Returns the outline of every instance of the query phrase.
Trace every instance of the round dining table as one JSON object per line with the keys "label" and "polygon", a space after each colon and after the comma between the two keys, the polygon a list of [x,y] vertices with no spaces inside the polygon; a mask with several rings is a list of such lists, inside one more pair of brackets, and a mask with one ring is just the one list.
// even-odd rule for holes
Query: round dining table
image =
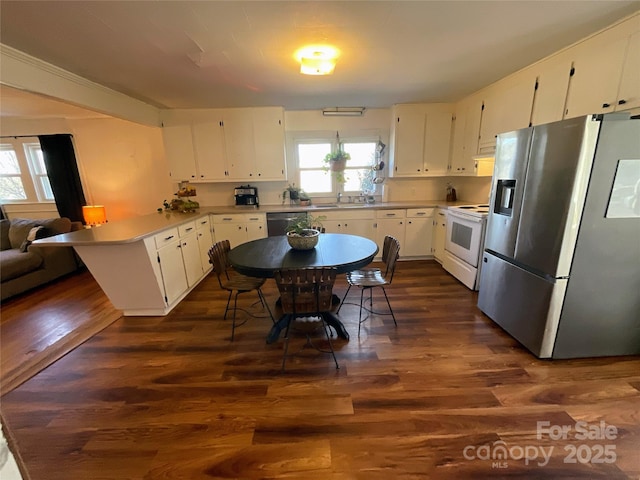
{"label": "round dining table", "polygon": [[[316,247],[310,250],[292,250],[285,235],[268,237],[241,244],[230,250],[228,257],[230,262],[234,269],[244,275],[262,278],[272,278],[276,270],[285,269],[316,268],[336,268],[338,274],[344,273],[361,268],[371,263],[379,249],[375,242],[367,238],[353,235],[344,234],[322,233]],[[330,315],[327,321],[336,331],[339,337],[349,340],[349,335],[341,321],[334,315]],[[279,337],[280,331],[287,325],[281,318],[272,328],[267,338],[267,343],[272,343]]]}

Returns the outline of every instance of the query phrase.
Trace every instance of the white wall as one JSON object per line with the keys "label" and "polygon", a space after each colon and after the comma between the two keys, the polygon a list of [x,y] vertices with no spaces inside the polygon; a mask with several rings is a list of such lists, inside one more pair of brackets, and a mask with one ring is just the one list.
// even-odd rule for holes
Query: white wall
{"label": "white wall", "polygon": [[[89,204],[105,204],[108,219],[112,221],[151,213],[161,206],[164,199],[170,200],[174,191],[168,177],[168,167],[165,157],[161,129],[114,118],[70,120],[60,119],[24,120],[4,119],[0,125],[0,135],[28,135],[68,133],[73,135],[77,160],[86,199]],[[32,218],[43,218],[52,216],[51,205],[45,205],[41,212],[35,205],[6,207],[11,217],[20,216]],[[18,214],[10,213],[19,210]]]}
{"label": "white wall", "polygon": [[168,173],[169,169],[165,157],[161,129],[157,127],[150,127],[114,118],[71,121],[78,161],[88,203],[105,205],[109,220],[117,220],[152,213],[163,204],[164,199],[170,200],[174,191],[169,180]]}

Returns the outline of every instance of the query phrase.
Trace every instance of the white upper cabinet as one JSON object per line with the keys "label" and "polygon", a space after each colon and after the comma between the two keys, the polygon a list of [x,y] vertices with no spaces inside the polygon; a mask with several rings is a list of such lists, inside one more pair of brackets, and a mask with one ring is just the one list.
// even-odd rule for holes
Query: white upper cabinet
{"label": "white upper cabinet", "polygon": [[557,121],[560,121],[563,117],[571,68],[571,60],[569,56],[565,54],[552,57],[538,64],[532,69],[537,75],[538,82],[534,98],[533,109],[531,119],[532,126],[539,125]]}
{"label": "white upper cabinet", "polygon": [[640,30],[629,36],[629,39],[618,93],[616,111],[636,108],[640,108]]}
{"label": "white upper cabinet", "polygon": [[410,177],[439,176],[446,175],[449,161],[451,132],[453,119],[453,106],[449,104],[403,104],[393,106],[392,113],[391,146],[390,163],[390,176],[397,177]]}
{"label": "white upper cabinet", "polygon": [[453,175],[469,175],[473,173],[474,167],[474,157],[478,152],[478,146],[480,126],[482,110],[482,96],[474,95],[464,99],[456,105],[452,158],[449,173]]}
{"label": "white upper cabinet", "polygon": [[217,181],[238,181],[285,180],[285,150],[284,111],[282,107],[263,107],[259,108],[217,109],[189,112],[181,111],[178,119],[173,118],[170,125],[163,127],[164,144],[171,171],[171,178],[177,181],[186,180],[206,182]]}
{"label": "white upper cabinet", "polygon": [[179,125],[163,127],[163,138],[166,156],[170,170],[169,174],[172,180],[177,181],[187,180],[192,181],[197,179],[192,132],[190,125]]}
{"label": "white upper cabinet", "polygon": [[571,118],[589,114],[606,113],[614,111],[617,99],[617,92],[622,69],[627,39],[617,39],[613,41],[592,46],[590,42],[586,42],[577,47],[574,53],[573,68],[573,73],[570,80],[565,113],[565,118]]}
{"label": "white upper cabinet", "polygon": [[536,78],[531,72],[522,71],[503,80],[488,89],[484,101],[484,107],[482,113],[478,154],[491,153],[495,151],[497,134],[528,127],[530,123],[535,90]]}
{"label": "white upper cabinet", "polygon": [[224,135],[226,147],[227,161],[230,179],[252,179],[255,169],[255,145],[253,139],[253,121],[251,109],[239,108],[241,109],[229,109],[224,111]]}
{"label": "white upper cabinet", "polygon": [[284,109],[280,107],[264,107],[253,109],[253,129],[255,149],[256,169],[256,173],[259,180],[285,180],[285,139],[284,116]]}
{"label": "white upper cabinet", "polygon": [[198,180],[204,181],[209,180],[224,180],[228,174],[227,169],[225,143],[222,118],[214,121],[198,123],[192,125],[194,149],[198,174]]}
{"label": "white upper cabinet", "polygon": [[640,29],[640,15],[636,15],[616,26],[590,38],[570,49],[573,61],[574,70],[569,83],[565,119],[588,114],[606,113],[634,108],[640,95],[640,87],[638,33]]}

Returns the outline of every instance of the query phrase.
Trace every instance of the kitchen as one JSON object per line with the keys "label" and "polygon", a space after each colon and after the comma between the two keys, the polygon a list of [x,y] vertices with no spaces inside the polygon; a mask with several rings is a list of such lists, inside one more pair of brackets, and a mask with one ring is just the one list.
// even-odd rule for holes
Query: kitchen
{"label": "kitchen", "polygon": [[[441,172],[433,177],[429,172],[408,173],[408,166],[398,175],[388,170],[385,184],[388,202],[425,203],[435,208],[441,206],[449,181],[455,186],[461,204],[486,205],[489,199],[492,178],[476,176],[475,155],[490,154],[495,146],[495,133],[528,125],[531,120],[536,125],[547,123],[555,115],[563,116],[564,102],[548,101],[559,91],[566,93],[567,85],[562,84],[546,96],[543,81],[537,91],[532,86],[538,77],[544,80],[546,74],[552,75],[557,69],[565,71],[584,59],[584,48],[602,48],[603,40],[597,36],[571,49],[562,52],[478,91],[452,105],[456,121],[451,123],[451,157],[435,168]],[[136,123],[115,118],[97,118],[78,120],[38,120],[3,122],[3,135],[70,132],[74,134],[81,169],[90,191],[92,203],[106,203],[111,222],[148,214],[160,207],[163,199],[170,198],[176,189],[176,181],[167,182],[166,169],[158,167],[165,155],[161,128],[148,126],[149,108],[129,103],[129,119],[139,119]],[[389,147],[397,144],[391,138],[396,129],[390,128],[391,119],[403,119],[405,115],[416,116],[429,125],[429,112],[418,112],[390,106],[386,108],[369,108],[361,118],[322,117],[319,109],[312,111],[283,109],[285,136],[295,136],[297,131],[317,130],[342,132],[355,128],[375,131]],[[233,188],[250,180],[244,178],[227,182],[197,183],[199,204],[233,206]],[[44,84],[60,76],[37,68],[13,51],[8,66],[18,63],[38,75],[26,75],[9,83],[42,93],[51,93]],[[259,182],[261,205],[279,207],[281,193],[288,180],[282,180]],[[627,28],[638,23],[636,16],[602,34],[618,46],[621,37],[631,37]],[[573,101],[581,100],[577,95],[585,88],[579,84],[580,68],[576,68],[576,75],[571,80]],[[424,154],[411,162],[417,162],[417,169],[431,169],[423,142],[419,149]],[[103,100],[95,103],[103,112],[116,108]],[[602,107],[603,101],[596,106],[586,105],[588,113],[616,107]],[[286,155],[286,171],[295,171],[291,155]],[[620,73],[628,46],[626,42],[620,57]],[[210,121],[209,112],[192,112]],[[335,197],[319,198],[317,202],[335,202]],[[174,117],[184,112],[164,112],[165,117]],[[3,50],[3,79],[5,74],[4,66],[8,50]],[[570,101],[571,115],[585,113],[574,109]],[[516,109],[523,98],[528,108]],[[119,139],[115,142],[104,141],[108,137]],[[532,98],[518,94],[525,90]],[[617,105],[617,91],[611,104]],[[66,90],[60,98],[71,95]],[[12,70],[8,67],[6,74],[11,76]],[[621,72],[615,83],[620,83]],[[545,112],[542,106],[551,106]],[[393,161],[390,154],[389,168]],[[630,101],[626,107],[633,108]]]}

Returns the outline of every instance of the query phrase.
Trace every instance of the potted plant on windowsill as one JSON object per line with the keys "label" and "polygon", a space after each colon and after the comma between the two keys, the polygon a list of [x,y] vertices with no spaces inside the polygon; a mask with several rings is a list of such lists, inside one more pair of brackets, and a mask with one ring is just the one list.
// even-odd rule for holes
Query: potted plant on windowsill
{"label": "potted plant on windowsill", "polygon": [[307,193],[302,190],[299,193],[299,202],[300,206],[309,206],[311,203],[311,199]]}
{"label": "potted plant on windowsill", "polygon": [[320,233],[322,229],[322,220],[326,217],[322,216],[317,217],[307,214],[300,214],[291,221],[286,229],[286,234],[289,245],[294,249],[299,250],[309,250],[315,248],[318,242]]}
{"label": "potted plant on windowsill", "polygon": [[295,202],[299,200],[302,189],[294,185],[296,184],[288,184],[282,193],[282,201],[283,205],[288,195],[291,202]]}

